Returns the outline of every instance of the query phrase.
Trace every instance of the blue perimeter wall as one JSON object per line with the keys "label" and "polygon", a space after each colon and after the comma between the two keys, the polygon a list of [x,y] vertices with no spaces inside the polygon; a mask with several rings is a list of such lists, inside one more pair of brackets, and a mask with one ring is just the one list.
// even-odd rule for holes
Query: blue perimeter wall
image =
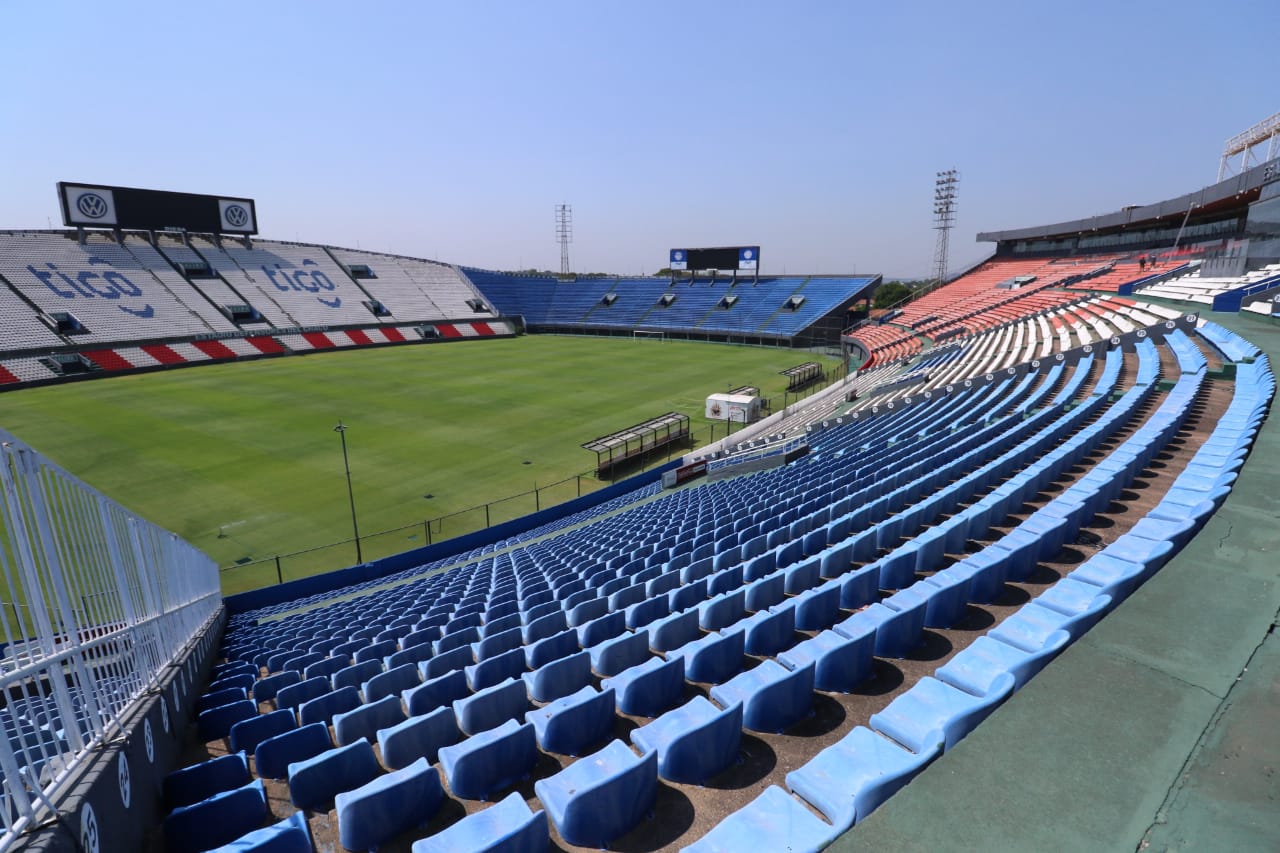
{"label": "blue perimeter wall", "polygon": [[229,616],[374,580],[455,554],[466,552],[507,538],[582,511],[659,480],[662,474],[679,466],[682,460],[676,459],[666,464],[565,503],[478,531],[368,563],[237,594],[223,599]]}

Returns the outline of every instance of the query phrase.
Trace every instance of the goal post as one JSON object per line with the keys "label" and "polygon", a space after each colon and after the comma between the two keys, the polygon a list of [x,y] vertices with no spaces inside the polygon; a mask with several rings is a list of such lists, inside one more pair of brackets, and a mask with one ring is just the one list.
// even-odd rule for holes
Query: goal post
{"label": "goal post", "polygon": [[665,341],[665,332],[661,331],[639,330],[632,330],[633,339],[639,341],[647,339],[655,339],[659,341]]}

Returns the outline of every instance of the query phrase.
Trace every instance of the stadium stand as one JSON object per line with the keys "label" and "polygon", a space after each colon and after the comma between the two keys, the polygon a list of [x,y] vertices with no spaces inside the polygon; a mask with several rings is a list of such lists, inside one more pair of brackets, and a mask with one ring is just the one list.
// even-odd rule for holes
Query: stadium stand
{"label": "stadium stand", "polygon": [[[326,773],[324,791],[299,794],[308,804],[337,797],[343,836],[386,839],[373,815],[403,786],[419,785],[436,757],[449,789],[420,803],[419,823],[437,810],[436,798],[461,800],[469,817],[421,836],[414,849],[430,850],[486,819],[516,835],[595,846],[647,831],[658,778],[699,780],[726,771],[743,731],[776,732],[805,743],[803,720],[818,699],[856,691],[892,660],[913,657],[938,629],[964,646],[931,664],[828,746],[808,750],[796,768],[736,809],[690,849],[717,849],[770,836],[814,850],[853,826],[965,735],[1066,646],[1160,569],[1224,498],[1275,391],[1269,363],[1253,345],[1219,327],[1119,297],[1087,297],[1052,313],[997,327],[931,354],[930,368],[967,362],[973,372],[1016,360],[1021,369],[810,433],[810,455],[753,477],[717,480],[629,506],[650,491],[505,542],[440,561],[454,568],[417,567],[347,589],[338,601],[322,595],[232,616],[223,645],[226,672],[251,671],[264,722],[306,681],[271,694],[283,672],[341,650],[344,660],[363,659],[361,703],[333,724],[360,719],[361,730],[336,736],[315,722],[316,743],[289,749],[288,784],[311,785],[312,768],[347,767],[349,751],[380,743],[381,768],[364,758],[350,779]],[[1061,577],[1037,577],[1197,415],[1212,385],[1230,401],[1208,440],[1190,453],[1142,519]],[[617,740],[559,773],[538,763],[536,748],[580,754],[607,736],[614,713],[649,718],[633,736],[639,754]],[[1012,586],[1030,593],[1028,603],[1000,609],[994,625],[965,629],[966,607],[1002,600]],[[512,809],[507,791],[529,773],[551,822]],[[299,728],[258,743],[254,783],[280,778],[285,762],[264,752],[273,740],[301,735]],[[390,656],[422,648],[420,666],[434,681],[402,680]],[[223,678],[205,713],[228,719],[240,715]],[[1206,351],[1235,367],[1233,383],[1210,378]],[[479,666],[512,657],[501,683],[477,678]],[[1048,327],[1055,357],[1026,367]],[[444,678],[457,681],[447,693],[429,686]],[[589,668],[609,672],[596,691]],[[681,707],[680,695],[699,690],[694,702]],[[765,659],[745,669],[746,653]],[[401,689],[376,687],[393,676]]]}

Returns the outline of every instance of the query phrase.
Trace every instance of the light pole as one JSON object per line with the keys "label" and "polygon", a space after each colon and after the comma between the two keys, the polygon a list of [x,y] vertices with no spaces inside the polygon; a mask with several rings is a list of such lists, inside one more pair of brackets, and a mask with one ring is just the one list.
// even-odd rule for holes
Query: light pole
{"label": "light pole", "polygon": [[350,507],[356,548],[357,564],[363,563],[356,511],[354,500],[345,433],[348,427],[340,421],[333,429],[340,435]]}

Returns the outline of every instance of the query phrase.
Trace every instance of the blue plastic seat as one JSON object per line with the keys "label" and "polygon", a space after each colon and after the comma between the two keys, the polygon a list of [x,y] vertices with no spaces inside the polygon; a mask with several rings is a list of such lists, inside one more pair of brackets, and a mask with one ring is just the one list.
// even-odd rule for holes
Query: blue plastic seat
{"label": "blue plastic seat", "polygon": [[318,722],[329,726],[335,715],[353,710],[361,705],[358,690],[353,686],[348,686],[330,692],[304,703],[297,708],[297,712],[300,726],[304,726]]}
{"label": "blue plastic seat", "polygon": [[813,806],[833,824],[835,833],[843,833],[860,821],[912,779],[942,752],[941,738],[923,753],[914,753],[866,727],[858,725],[839,741],[824,749],[803,766],[787,774],[785,782],[788,788]]}
{"label": "blue plastic seat", "polygon": [[520,793],[512,793],[491,807],[469,815],[441,832],[417,841],[413,844],[411,853],[545,853],[549,848],[549,828],[545,810],[531,812]]}
{"label": "blue plastic seat", "polygon": [[344,746],[362,739],[372,742],[376,738],[378,730],[394,726],[405,721],[406,717],[398,696],[387,696],[382,699],[361,705],[351,710],[335,714],[332,722],[335,738],[338,744]]}
{"label": "blue plastic seat", "polygon": [[675,705],[683,695],[685,687],[684,674],[685,659],[680,657],[665,661],[657,657],[653,657],[641,664],[624,671],[616,676],[602,680],[601,687],[615,689],[617,709],[623,713],[636,716],[655,717]]}
{"label": "blue plastic seat", "polygon": [[877,566],[872,564],[847,573],[837,580],[841,588],[840,607],[853,610],[878,601],[879,595],[879,570]]}
{"label": "blue plastic seat", "polygon": [[723,633],[712,633],[665,654],[668,660],[679,658],[684,659],[684,677],[691,681],[718,684],[731,678],[742,670],[745,651],[745,631],[731,631]]}
{"label": "blue plastic seat", "polygon": [[812,813],[780,787],[771,784],[750,803],[725,818],[698,841],[682,849],[682,853],[738,853],[742,851],[786,851],[790,853],[817,853],[827,847],[836,837],[837,831]]}
{"label": "blue plastic seat", "polygon": [[201,741],[207,743],[211,741],[227,737],[231,729],[235,724],[258,715],[257,704],[248,698],[237,701],[200,712],[197,718],[198,735]]}
{"label": "blue plastic seat", "polygon": [[296,717],[293,711],[288,709],[282,709],[242,720],[231,727],[229,734],[230,745],[233,752],[254,752],[259,744],[266,739],[296,728]]}
{"label": "blue plastic seat", "polygon": [[544,751],[573,756],[580,755],[609,736],[615,726],[615,693],[610,687],[599,691],[588,685],[573,693],[527,713],[524,720],[534,726],[539,745]]}
{"label": "blue plastic seat", "polygon": [[744,607],[748,612],[758,612],[769,608],[782,602],[785,597],[785,572],[778,571],[748,583],[745,589]]}
{"label": "blue plastic seat", "polygon": [[521,646],[486,659],[475,664],[463,667],[469,685],[473,691],[480,691],[509,679],[518,679],[526,670],[525,652]]}
{"label": "blue plastic seat", "polygon": [[228,843],[214,849],[211,853],[312,853],[313,849],[311,837],[305,813],[296,810],[291,816],[268,827],[251,831]]}
{"label": "blue plastic seat", "polygon": [[407,690],[417,686],[421,683],[420,674],[416,662],[409,662],[379,673],[362,685],[361,690],[365,702],[375,702],[386,697],[399,697]]}
{"label": "blue plastic seat", "polygon": [[382,660],[378,658],[359,662],[334,673],[331,679],[334,691],[346,687],[360,688],[366,682],[382,672]]}
{"label": "blue plastic seat", "polygon": [[533,670],[539,669],[552,661],[575,654],[581,649],[577,629],[568,628],[560,632],[535,641],[524,647],[525,663],[527,668]]}
{"label": "blue plastic seat", "polygon": [[927,578],[922,582],[935,589],[930,595],[926,605],[924,625],[931,628],[949,628],[964,617],[967,611],[971,579],[960,573],[953,573],[947,568]]}
{"label": "blue plastic seat", "polygon": [[518,627],[513,627],[504,631],[489,635],[471,645],[474,657],[478,663],[485,660],[518,648],[523,645],[523,631]]}
{"label": "blue plastic seat", "polygon": [[703,602],[698,605],[699,623],[704,630],[715,631],[733,624],[745,615],[745,589],[739,589],[719,594]]}
{"label": "blue plastic seat", "polygon": [[641,663],[651,656],[648,631],[642,630],[634,632],[625,632],[617,637],[605,641],[586,650],[589,654],[594,671],[603,676],[613,676],[630,667]]}
{"label": "blue plastic seat", "polygon": [[308,652],[288,659],[283,664],[283,671],[295,671],[300,673],[308,666],[318,662],[323,659],[325,655],[315,651]]}
{"label": "blue plastic seat", "polygon": [[641,629],[670,614],[669,603],[665,596],[650,597],[629,606],[625,610],[625,623],[628,629],[635,630]]}
{"label": "blue plastic seat", "polygon": [[454,795],[467,799],[485,799],[491,793],[527,776],[537,761],[537,744],[533,726],[510,719],[499,726],[469,737],[458,744],[439,748],[439,761]]}
{"label": "blue plastic seat", "polygon": [[406,690],[402,697],[410,716],[424,714],[443,706],[451,706],[453,701],[466,697],[470,692],[464,672],[459,669],[425,681],[421,685]]}
{"label": "blue plastic seat", "polygon": [[303,680],[302,673],[296,670],[287,670],[263,678],[254,683],[252,689],[252,698],[259,703],[274,700],[279,690],[284,687],[299,683]]}
{"label": "blue plastic seat", "polygon": [[333,674],[351,665],[351,658],[341,655],[333,655],[307,666],[302,673],[304,682],[323,678],[326,684],[331,684],[330,680]]}
{"label": "blue plastic seat", "polygon": [[920,601],[912,607],[902,610],[897,610],[880,603],[873,604],[833,627],[836,632],[849,637],[861,636],[868,626],[873,627],[876,633],[875,653],[881,657],[902,658],[922,642],[926,601]]}
{"label": "blue plastic seat", "polygon": [[453,708],[460,729],[465,733],[471,735],[497,727],[506,720],[521,718],[530,705],[523,680],[510,678],[498,684],[453,702]]}
{"label": "blue plastic seat", "polygon": [[379,775],[381,771],[369,742],[363,739],[346,746],[336,747],[309,758],[291,763],[288,767],[288,783],[291,801],[296,808],[309,809],[328,804],[338,793],[355,789]]}
{"label": "blue plastic seat", "polygon": [[340,844],[349,851],[373,850],[405,831],[426,824],[439,808],[445,796],[438,773],[423,757],[409,766],[369,781],[357,788],[339,793],[335,797]]}
{"label": "blue plastic seat", "polygon": [[624,612],[610,612],[577,626],[578,638],[581,648],[588,648],[620,635],[626,630]]}
{"label": "blue plastic seat", "polygon": [[795,644],[795,608],[784,603],[770,611],[762,611],[743,619],[721,631],[721,634],[742,633],[744,637],[744,652],[751,655],[769,656],[777,654]]}
{"label": "blue plastic seat", "polygon": [[537,702],[549,702],[572,693],[588,683],[591,673],[591,658],[586,650],[548,663],[534,671],[522,674],[529,697]]}
{"label": "blue plastic seat", "polygon": [[402,769],[422,757],[433,764],[437,761],[439,748],[459,742],[462,738],[452,707],[445,706],[427,713],[409,718],[400,723],[378,730],[376,736],[383,764],[390,769]]}
{"label": "blue plastic seat", "polygon": [[236,752],[215,758],[171,772],[163,779],[163,797],[166,807],[173,808],[194,804],[215,794],[241,787],[251,781],[245,752]]}
{"label": "blue plastic seat", "polygon": [[701,636],[699,624],[699,613],[695,607],[662,618],[648,627],[651,648],[660,652],[670,651],[691,642]]}
{"label": "blue plastic seat", "polygon": [[728,768],[737,758],[741,739],[743,712],[741,703],[722,709],[701,696],[696,696],[687,703],[662,715],[654,721],[631,731],[631,742],[645,752],[658,752],[658,774],[667,781],[700,784]]}
{"label": "blue plastic seat", "polygon": [[[195,707],[198,714],[208,710],[230,704],[248,698],[249,694],[246,687],[240,685],[208,691],[196,698]],[[244,678],[236,678],[237,682]]]}
{"label": "blue plastic seat", "polygon": [[257,776],[264,779],[285,779],[290,764],[315,756],[331,748],[333,744],[328,727],[319,722],[276,735],[260,742],[254,752],[254,765]]}
{"label": "blue plastic seat", "polygon": [[822,691],[848,693],[873,676],[875,630],[868,626],[860,636],[849,636],[830,630],[825,630],[778,655],[777,661],[793,671],[810,663],[815,665],[814,688]]}
{"label": "blue plastic seat", "polygon": [[795,626],[798,631],[820,631],[830,627],[839,616],[841,588],[838,582],[829,582],[821,586],[806,590],[786,603],[795,609]]}
{"label": "blue plastic seat", "polygon": [[163,824],[166,850],[170,853],[196,853],[231,842],[251,831],[259,828],[268,816],[265,789],[260,778],[241,787],[216,794],[197,803],[173,809],[164,819]]}
{"label": "blue plastic seat", "polygon": [[930,676],[925,677],[868,720],[871,728],[886,735],[917,754],[928,751],[936,744],[940,732],[944,744],[943,749],[948,751],[991,713],[1014,690],[1015,680],[1011,673],[1006,672],[993,680],[984,694],[977,695]]}
{"label": "blue plastic seat", "polygon": [[739,702],[744,706],[743,727],[751,730],[778,733],[802,719],[811,711],[816,667],[814,661],[790,671],[773,660],[766,660],[754,668],[742,673],[726,683],[711,687],[711,698],[725,708]]}
{"label": "blue plastic seat", "polygon": [[581,846],[603,847],[632,830],[653,807],[656,798],[658,755],[656,751],[637,756],[624,742],[614,740],[603,749],[573,764],[551,777],[535,782],[535,792],[561,835],[569,843]]}

